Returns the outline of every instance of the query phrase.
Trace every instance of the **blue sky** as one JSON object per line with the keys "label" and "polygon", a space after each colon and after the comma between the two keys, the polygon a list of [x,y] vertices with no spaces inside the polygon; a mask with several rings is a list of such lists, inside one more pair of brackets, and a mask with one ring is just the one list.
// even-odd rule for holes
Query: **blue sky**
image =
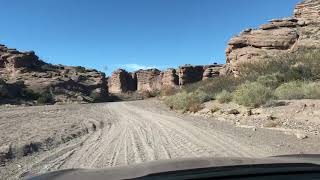
{"label": "blue sky", "polygon": [[104,71],[108,74],[116,68],[124,68],[130,71],[142,68],[157,68],[176,67],[182,64],[208,64],[216,62],[225,63],[225,50],[227,41],[234,35],[246,28],[254,28],[270,19],[291,16],[295,5],[299,0],[27,0],[0,0],[0,15],[1,19],[0,38],[0,43],[21,50],[33,50],[45,61],[56,64],[79,65]]}

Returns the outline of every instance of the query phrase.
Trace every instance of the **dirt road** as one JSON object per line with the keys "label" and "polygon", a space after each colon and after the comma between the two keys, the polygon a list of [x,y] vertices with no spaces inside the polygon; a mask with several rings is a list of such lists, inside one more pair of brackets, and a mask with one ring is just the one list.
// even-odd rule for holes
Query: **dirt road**
{"label": "dirt road", "polygon": [[[59,169],[72,168],[98,168],[127,165],[161,159],[167,159],[191,157],[204,157],[208,156],[221,157],[264,157],[274,155],[298,153],[319,153],[318,145],[319,141],[319,137],[313,137],[303,140],[298,140],[295,136],[272,130],[260,129],[253,131],[252,129],[238,128],[230,123],[215,121],[211,119],[204,119],[181,115],[169,111],[159,103],[155,100],[109,103],[90,105],[76,105],[82,108],[75,111],[71,104],[72,110],[68,110],[69,106],[59,107],[65,111],[56,111],[59,113],[54,113],[55,117],[64,117],[65,121],[69,121],[67,117],[83,119],[82,124],[90,118],[90,122],[98,122],[99,126],[94,125],[95,130],[85,135],[80,136],[60,145],[55,148],[15,160],[4,167],[0,168],[0,173],[1,177],[10,178],[16,178],[25,176]],[[47,106],[47,110],[54,107]],[[7,136],[3,134],[0,136]]]}

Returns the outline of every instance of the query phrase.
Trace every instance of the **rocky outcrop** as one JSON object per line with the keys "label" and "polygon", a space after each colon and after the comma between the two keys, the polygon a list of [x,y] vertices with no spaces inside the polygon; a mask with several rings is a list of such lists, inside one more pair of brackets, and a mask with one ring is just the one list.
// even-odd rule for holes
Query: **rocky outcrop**
{"label": "rocky outcrop", "polygon": [[14,71],[16,67],[17,68],[35,68],[45,64],[44,62],[40,61],[33,51],[27,52],[20,52],[15,49],[10,49],[3,45],[0,45],[0,68],[5,68],[8,70]]}
{"label": "rocky outcrop", "polygon": [[135,91],[142,92],[147,91],[151,92],[160,90],[164,87],[172,87],[177,88],[184,85],[196,82],[210,78],[214,78],[226,74],[222,71],[224,66],[216,64],[204,66],[196,66],[188,65],[180,66],[178,69],[170,68],[162,72],[157,69],[139,70],[133,73],[129,73],[122,69],[116,70],[108,80],[108,84],[109,92],[115,94],[130,92]]}
{"label": "rocky outcrop", "polygon": [[168,69],[162,73],[162,86],[166,86],[175,87],[179,84],[179,76],[177,75],[177,71],[174,69],[172,68],[170,68]]}
{"label": "rocky outcrop", "polygon": [[108,81],[108,87],[109,93],[117,94],[120,93],[124,93],[130,91],[136,91],[137,87],[136,82],[136,74],[134,73],[129,73],[126,71],[122,69],[117,69],[119,70],[114,71]]}
{"label": "rocky outcrop", "polygon": [[222,65],[214,64],[215,65],[210,65],[204,66],[204,70],[202,78],[202,80],[206,80],[207,79],[217,77],[221,75],[222,74],[221,72],[223,68],[223,66]]}
{"label": "rocky outcrop", "polygon": [[108,96],[106,79],[104,73],[102,73],[92,69],[86,69],[82,67],[74,67],[59,65],[53,65],[46,63],[38,58],[33,51],[27,52],[21,52],[15,49],[10,49],[3,45],[0,45],[0,79],[11,85],[11,82],[21,82],[25,88],[34,93],[40,94],[47,93],[52,95],[55,102],[72,102],[76,101],[81,102],[92,102],[106,99]]}
{"label": "rocky outcrop", "polygon": [[203,66],[197,66],[187,65],[183,65],[185,66],[181,66],[178,68],[179,84],[181,86],[187,84],[196,82],[202,80],[204,70]]}
{"label": "rocky outcrop", "polygon": [[320,30],[319,26],[320,18],[320,0],[306,0],[296,6],[293,17],[281,19],[270,20],[268,24],[261,25],[259,29],[248,29],[244,31],[238,36],[232,38],[228,43],[226,51],[227,68],[229,68],[231,74],[238,75],[238,67],[241,63],[251,61],[259,61],[286,53],[298,50],[301,47],[320,47]]}
{"label": "rocky outcrop", "polygon": [[150,69],[146,70],[139,70],[135,72],[137,79],[137,90],[140,91],[153,91],[160,90],[161,88],[161,81],[162,77],[161,75],[161,71],[157,69]]}

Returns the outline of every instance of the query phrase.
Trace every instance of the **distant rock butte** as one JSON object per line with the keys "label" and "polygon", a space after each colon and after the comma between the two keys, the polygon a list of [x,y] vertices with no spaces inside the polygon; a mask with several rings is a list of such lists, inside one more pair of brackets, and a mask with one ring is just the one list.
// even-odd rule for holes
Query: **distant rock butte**
{"label": "distant rock butte", "polygon": [[320,0],[306,0],[297,5],[294,11],[294,16],[292,17],[281,19],[276,19],[270,20],[268,24],[261,25],[259,29],[246,29],[239,35],[234,37],[228,42],[228,46],[226,50],[226,57],[228,73],[237,76],[239,75],[238,68],[240,63],[251,61],[259,61],[271,57],[281,55],[281,54],[295,51],[302,47],[320,47]]}

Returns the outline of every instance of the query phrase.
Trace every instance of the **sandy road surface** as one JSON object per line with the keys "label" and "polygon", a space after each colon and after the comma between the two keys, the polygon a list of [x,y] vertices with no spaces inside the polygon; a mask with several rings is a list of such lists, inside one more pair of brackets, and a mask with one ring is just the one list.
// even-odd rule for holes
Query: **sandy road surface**
{"label": "sandy road surface", "polygon": [[[95,131],[83,136],[74,139],[56,148],[14,161],[0,171],[2,177],[11,178],[16,178],[58,169],[73,168],[98,168],[127,165],[161,159],[168,159],[188,157],[204,157],[208,156],[221,157],[263,157],[273,155],[297,153],[318,153],[319,137],[314,137],[304,140],[299,140],[294,136],[271,130],[260,129],[256,131],[249,129],[237,128],[230,124],[223,122],[179,115],[168,111],[160,104],[153,100],[148,101],[126,102],[109,103],[90,105],[82,105],[81,112],[76,111],[79,118],[90,117],[91,121],[100,122],[101,126]],[[69,114],[75,113],[75,111],[70,111]],[[67,105],[64,110],[68,109]],[[74,114],[73,118],[77,118]]]}

